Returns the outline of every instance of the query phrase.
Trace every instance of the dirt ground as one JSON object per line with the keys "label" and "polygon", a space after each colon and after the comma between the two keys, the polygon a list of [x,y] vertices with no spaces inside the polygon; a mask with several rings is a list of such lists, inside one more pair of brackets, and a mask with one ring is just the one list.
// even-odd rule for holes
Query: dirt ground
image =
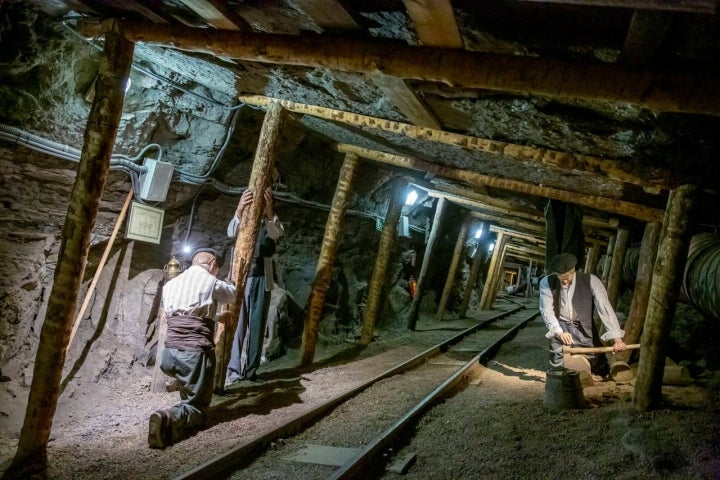
{"label": "dirt ground", "polygon": [[[663,408],[641,415],[631,407],[632,383],[602,382],[584,389],[585,409],[555,410],[544,405],[546,368],[544,327],[538,317],[497,354],[461,392],[434,408],[417,426],[417,438],[396,450],[396,457],[414,453],[416,461],[404,477],[415,479],[513,478],[650,479],[720,479],[720,402],[701,377],[684,386],[663,386]],[[230,395],[214,396],[208,427],[194,436],[162,451],[147,448],[147,425],[149,413],[177,402],[177,393],[150,393],[152,370],[133,364],[98,377],[83,376],[70,383],[60,398],[48,450],[50,468],[48,479],[149,479],[172,478],[213,457],[255,437],[378,374],[481,319],[481,315],[474,319],[435,321],[422,317],[416,331],[379,332],[369,348],[360,351],[349,341],[321,346],[312,369],[296,371],[297,349],[267,364],[260,372],[265,382]],[[0,470],[5,472],[15,452],[23,417],[27,390],[12,380],[0,384],[3,402],[0,408]],[[263,473],[262,478],[292,478],[292,466],[285,464]]]}

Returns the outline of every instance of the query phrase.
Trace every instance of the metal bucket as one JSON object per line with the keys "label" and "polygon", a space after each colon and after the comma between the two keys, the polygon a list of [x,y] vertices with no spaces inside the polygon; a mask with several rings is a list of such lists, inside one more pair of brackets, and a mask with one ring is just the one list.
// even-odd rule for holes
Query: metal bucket
{"label": "metal bucket", "polygon": [[548,370],[546,376],[544,405],[552,408],[561,409],[577,409],[584,408],[585,402],[579,372],[562,367],[555,367]]}

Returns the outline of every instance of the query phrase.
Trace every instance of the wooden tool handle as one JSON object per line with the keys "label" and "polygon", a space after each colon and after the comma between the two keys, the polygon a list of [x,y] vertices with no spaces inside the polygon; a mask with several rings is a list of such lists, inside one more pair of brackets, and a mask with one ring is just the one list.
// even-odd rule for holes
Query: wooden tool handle
{"label": "wooden tool handle", "polygon": [[[595,353],[613,353],[613,346],[603,347],[575,347],[563,346],[563,353],[572,354]],[[627,350],[639,349],[641,344],[627,344],[626,347]]]}

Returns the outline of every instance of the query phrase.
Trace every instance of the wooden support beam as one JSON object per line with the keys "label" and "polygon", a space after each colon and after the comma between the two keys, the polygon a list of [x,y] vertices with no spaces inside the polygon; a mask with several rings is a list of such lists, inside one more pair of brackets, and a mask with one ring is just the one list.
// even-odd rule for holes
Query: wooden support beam
{"label": "wooden support beam", "polygon": [[529,234],[534,232],[538,237],[544,236],[545,232],[544,226],[520,220],[513,220],[501,215],[487,214],[489,213],[473,211],[471,215],[475,218],[486,221],[496,223],[500,226],[510,228],[517,230],[522,230]]}
{"label": "wooden support beam", "polygon": [[485,257],[484,252],[477,249],[472,259],[471,267],[460,308],[459,309],[459,314],[460,318],[465,318],[472,293],[475,289],[477,282],[481,266]]}
{"label": "wooden support beam", "polygon": [[[625,335],[622,339],[628,344],[637,343],[640,338],[646,316],[653,277],[653,267],[655,262],[661,227],[660,223],[648,223],[646,225],[638,257],[638,265],[630,310],[624,325]],[[629,362],[632,351],[627,351],[616,352],[614,359],[617,362]]]}
{"label": "wooden support beam", "polygon": [[372,72],[367,75],[383,92],[391,101],[396,108],[413,124],[422,127],[436,129],[440,130],[442,127],[435,117],[421,101],[403,79],[387,75],[381,72]]}
{"label": "wooden support beam", "polygon": [[[545,223],[545,218],[543,212],[527,208],[516,208],[505,206],[500,206],[496,204],[512,205],[508,202],[499,202],[486,195],[472,194],[472,190],[458,189],[459,193],[451,193],[429,189],[420,185],[414,185],[427,191],[429,196],[437,198],[443,196],[452,202],[470,208],[478,208],[482,210],[504,215],[520,217],[536,223]],[[605,219],[588,216],[583,216],[582,223],[584,227],[592,227],[594,231],[603,231],[598,229],[604,227],[609,228],[612,224],[616,227],[619,223],[618,218]],[[466,198],[461,193],[466,193],[476,198]]]}
{"label": "wooden support beam", "polygon": [[123,109],[125,88],[128,80],[135,46],[120,34],[118,22],[109,20],[99,24],[99,32],[105,36],[103,51],[100,57],[95,96],[88,116],[81,155],[73,188],[69,199],[53,281],[44,318],[42,323],[26,410],[15,456],[4,477],[9,478],[32,478],[45,471],[47,464],[47,449],[58,398],[61,392],[61,377],[72,328],[74,314],[90,246],[90,239],[100,206]]}
{"label": "wooden support beam", "polygon": [[616,235],[612,235],[609,239],[605,257],[603,265],[601,280],[607,289],[608,286],[608,281],[610,274],[612,258],[614,251],[616,239]]}
{"label": "wooden support beam", "polygon": [[360,28],[353,18],[338,0],[294,0],[306,14],[325,31],[357,30]]}
{"label": "wooden support beam", "polygon": [[471,171],[458,169],[420,160],[415,158],[396,155],[347,144],[339,144],[337,148],[342,153],[354,152],[363,158],[403,168],[433,173],[438,176],[466,182],[470,184],[479,184],[501,189],[549,198],[626,216],[646,221],[661,221],[664,213],[660,210],[616,199],[587,195],[577,192],[571,192],[538,185],[522,181],[498,178]]}
{"label": "wooden support beam", "polygon": [[446,209],[447,202],[444,198],[438,199],[430,233],[429,234],[424,253],[420,272],[418,277],[415,295],[413,299],[408,317],[407,328],[414,331],[419,314],[419,310],[423,294],[428,280],[427,275],[437,241],[438,235]]}
{"label": "wooden support beam", "polygon": [[520,232],[510,229],[505,228],[498,226],[492,225],[489,230],[496,233],[502,233],[508,236],[521,239],[538,244],[545,245],[545,241],[544,237],[539,237]]}
{"label": "wooden support beam", "polygon": [[463,48],[464,45],[450,0],[402,0],[412,21],[421,44],[427,46],[451,48]]}
{"label": "wooden support beam", "polygon": [[522,145],[513,144],[429,128],[312,105],[298,103],[287,100],[279,100],[257,95],[240,95],[239,100],[250,105],[264,107],[272,101],[280,101],[287,110],[299,113],[359,127],[377,129],[419,140],[430,141],[460,147],[467,150],[487,153],[561,169],[575,171],[589,171],[611,180],[637,185],[649,192],[658,193],[662,190],[667,190],[676,184],[670,171],[656,168],[646,169],[640,174],[628,171],[626,163],[607,159]]}
{"label": "wooden support beam", "polygon": [[595,274],[596,269],[598,260],[599,260],[601,247],[600,242],[596,240],[592,240],[590,250],[586,260],[585,270],[584,268],[585,273],[590,273]]}
{"label": "wooden support beam", "polygon": [[271,175],[283,125],[289,113],[276,102],[268,108],[262,125],[248,186],[254,193],[252,203],[245,208],[240,222],[234,247],[230,277],[235,283],[237,291],[235,301],[221,314],[225,323],[218,323],[215,335],[216,368],[214,377],[215,381],[215,392],[223,393],[226,373],[230,358],[232,344],[242,304],[255,245],[259,233],[264,207],[263,193],[271,185]]}
{"label": "wooden support beam", "polygon": [[585,7],[601,7],[624,8],[642,10],[672,11],[714,14],[716,11],[716,0],[695,0],[685,1],[663,0],[524,0],[528,2],[551,3],[569,5],[579,5]]}
{"label": "wooden support beam", "polygon": [[457,239],[455,247],[439,304],[435,317],[436,322],[442,320],[444,312],[447,306],[455,279],[459,263],[463,253],[471,221],[471,217],[467,214],[461,226]]}
{"label": "wooden support beam", "polygon": [[647,63],[652,60],[664,39],[673,19],[673,14],[669,12],[648,11],[642,10],[636,10],[633,15],[629,29],[624,44],[621,58],[625,62],[633,64],[638,64]]}
{"label": "wooden support beam", "polygon": [[385,284],[386,272],[394,241],[397,236],[397,228],[405,198],[404,197],[407,180],[402,177],[394,180],[388,207],[384,223],[372,276],[368,288],[368,296],[365,308],[363,312],[363,323],[359,345],[366,346],[371,342],[375,322],[380,309],[380,303],[383,296],[383,289]]}
{"label": "wooden support beam", "polygon": [[507,238],[502,231],[498,231],[487,275],[480,302],[480,306],[482,310],[488,310],[492,307],[492,302],[491,298],[495,298],[492,292],[492,288],[497,288],[496,279],[499,269],[501,269],[501,258]]}
{"label": "wooden support beam", "polygon": [[620,286],[624,261],[629,238],[630,231],[625,228],[620,228],[617,232],[610,268],[607,289],[608,299],[613,309],[616,309],[617,300],[620,290]]}
{"label": "wooden support beam", "polygon": [[645,412],[660,406],[663,374],[670,327],[675,311],[678,296],[689,249],[692,221],[698,189],[693,185],[685,185],[671,192],[660,238],[660,242],[654,267],[649,303],[642,335],[640,359],[632,401],[638,411]]}
{"label": "wooden support beam", "polygon": [[312,363],[314,357],[318,326],[320,322],[327,292],[330,284],[335,257],[342,230],[342,226],[357,169],[358,159],[357,155],[349,153],[345,157],[343,164],[341,168],[329,215],[327,220],[314,280],[312,285],[304,320],[303,340],[305,356],[303,362],[307,364]]}
{"label": "wooden support beam", "polygon": [[[122,30],[127,39],[134,42],[144,42],[249,61],[366,73],[380,71],[399,78],[448,83],[469,88],[478,88],[524,95],[531,94],[553,98],[615,101],[637,105],[657,111],[693,113],[720,115],[720,77],[711,67],[699,66],[680,70],[662,67],[625,69],[619,64],[476,52],[459,49],[409,46],[403,41],[349,37],[328,38],[310,34],[294,35],[264,34],[187,28],[174,25],[156,25],[128,20],[122,23]],[[98,29],[89,22],[82,22],[79,28],[83,35],[93,37]]]}
{"label": "wooden support beam", "polygon": [[487,306],[486,310],[490,310],[495,301],[498,291],[501,287],[505,265],[507,250],[507,237],[505,236],[502,243],[500,255],[495,273],[492,280],[492,284],[486,301]]}
{"label": "wooden support beam", "polygon": [[[181,3],[194,12],[200,17],[204,19],[208,24],[219,30],[236,31],[242,30],[238,22],[242,21],[244,29],[249,29],[247,24],[244,20],[237,20],[241,17],[232,14],[222,2],[207,0],[180,0]],[[235,17],[232,19],[228,17]]]}

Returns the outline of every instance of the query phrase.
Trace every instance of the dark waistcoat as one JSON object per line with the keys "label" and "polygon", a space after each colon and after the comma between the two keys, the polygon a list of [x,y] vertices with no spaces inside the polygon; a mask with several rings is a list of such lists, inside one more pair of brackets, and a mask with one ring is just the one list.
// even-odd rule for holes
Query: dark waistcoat
{"label": "dark waistcoat", "polygon": [[[590,275],[582,272],[575,272],[575,288],[572,300],[573,307],[577,315],[577,320],[587,332],[591,332],[593,324],[593,298],[590,283]],[[549,278],[549,285],[553,295],[553,304],[556,317],[559,318],[561,284],[557,276],[554,275]]]}

